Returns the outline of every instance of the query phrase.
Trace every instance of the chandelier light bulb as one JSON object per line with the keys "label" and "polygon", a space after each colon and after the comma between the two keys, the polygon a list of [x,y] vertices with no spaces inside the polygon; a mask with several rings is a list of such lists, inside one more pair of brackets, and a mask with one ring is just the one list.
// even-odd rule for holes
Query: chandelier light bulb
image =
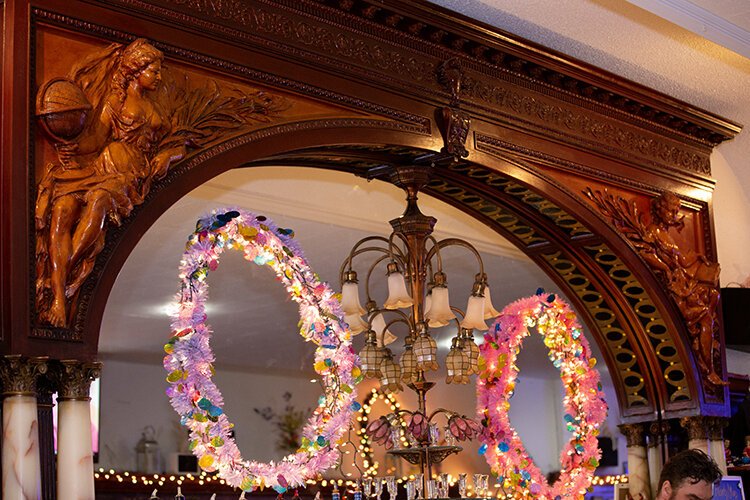
{"label": "chandelier light bulb", "polygon": [[[362,316],[367,311],[362,307],[359,296],[359,291],[357,281],[353,280],[346,280],[342,287],[342,299],[341,303],[343,312],[348,315],[353,315],[355,314]],[[352,272],[346,274],[353,274],[356,279],[356,273],[352,271]]]}
{"label": "chandelier light bulb", "polygon": [[495,309],[492,303],[491,298],[490,288],[488,284],[485,284],[484,289],[484,319],[488,320],[493,319],[499,316],[500,312]]}
{"label": "chandelier light bulb", "polygon": [[437,345],[434,339],[429,335],[423,332],[417,339],[413,348],[416,356],[418,368],[424,371],[436,370],[440,367],[437,362]]}
{"label": "chandelier light bulb", "polygon": [[388,266],[388,288],[389,294],[387,299],[383,305],[386,309],[392,309],[407,308],[413,305],[413,300],[409,295],[407,290],[404,276],[398,269],[395,263],[390,263]]}
{"label": "chandelier light bulb", "polygon": [[381,389],[387,394],[401,391],[403,388],[400,383],[401,379],[401,368],[398,364],[394,362],[390,349],[386,348],[385,347],[382,361],[380,367],[381,376],[380,379]]}
{"label": "chandelier light bulb", "polygon": [[381,376],[380,368],[383,358],[383,349],[377,346],[377,343],[374,331],[369,330],[367,334],[367,340],[365,346],[359,353],[362,373],[365,377],[378,378]]}
{"label": "chandelier light bulb", "polygon": [[377,313],[371,318],[372,330],[376,333],[377,345],[381,348],[394,342],[398,338],[390,330],[386,329],[386,324],[383,316],[381,313]]}
{"label": "chandelier light bulb", "polygon": [[417,359],[412,346],[409,342],[405,347],[400,360],[402,375],[402,380],[406,383],[412,383],[416,381],[418,377]]}
{"label": "chandelier light bulb", "polygon": [[457,337],[453,339],[449,353],[446,358],[446,366],[447,372],[446,383],[467,384],[469,381],[468,373],[470,368],[470,360],[463,351],[458,346],[458,339]]}
{"label": "chandelier light bulb", "polygon": [[451,321],[457,319],[450,307],[449,298],[449,292],[447,286],[435,286],[432,290],[432,297],[430,309],[426,310],[425,317],[429,326],[435,328],[445,326]]}
{"label": "chandelier light bulb", "polygon": [[362,332],[366,330],[368,327],[367,323],[357,314],[345,314],[344,321],[349,325],[349,329],[353,335],[357,335]]}
{"label": "chandelier light bulb", "polygon": [[472,294],[469,298],[466,310],[466,315],[460,324],[460,328],[473,329],[484,331],[488,329],[488,327],[484,321],[484,306],[485,298],[480,295],[476,295]]}

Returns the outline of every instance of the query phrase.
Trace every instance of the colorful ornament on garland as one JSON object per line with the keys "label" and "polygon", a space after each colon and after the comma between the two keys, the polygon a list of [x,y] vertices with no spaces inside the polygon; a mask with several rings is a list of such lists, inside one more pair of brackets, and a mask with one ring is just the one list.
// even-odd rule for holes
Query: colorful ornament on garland
{"label": "colorful ornament on garland", "polygon": [[[507,306],[486,334],[484,343],[480,347],[480,372],[477,382],[478,412],[485,428],[481,438],[484,443],[480,449],[505,491],[517,498],[570,499],[583,499],[587,489],[591,484],[600,456],[597,439],[599,428],[606,417],[607,411],[598,373],[594,368],[596,360],[590,356],[591,351],[573,310],[569,305],[553,294],[549,295],[540,290],[535,295],[515,302]],[[557,482],[550,486],[529,455],[516,431],[511,426],[508,414],[518,372],[516,361],[522,342],[532,327],[536,327],[549,351],[549,359],[559,371],[566,393],[564,399],[564,422],[572,437],[561,452],[561,473]]]}
{"label": "colorful ornament on garland", "polygon": [[[202,469],[211,472],[215,471],[230,485],[248,492],[260,487],[271,487],[281,493],[292,487],[303,486],[304,482],[336,464],[340,455],[337,445],[349,427],[353,412],[357,409],[355,385],[362,379],[358,358],[351,346],[350,336],[337,298],[331,288],[309,268],[291,230],[279,228],[265,217],[241,210],[223,210],[198,221],[195,232],[189,237],[180,267],[181,288],[172,320],[172,336],[165,346],[164,366],[168,373],[167,380],[170,384],[167,393],[175,410],[180,414],[182,423],[190,429],[190,446]],[[208,294],[207,275],[218,267],[219,257],[224,250],[233,248],[243,251],[246,259],[259,265],[267,265],[273,270],[291,298],[299,304],[300,333],[306,340],[317,344],[314,367],[325,389],[319,403],[303,430],[301,448],[277,463],[263,463],[243,460],[230,432],[233,426],[224,413],[222,394],[212,380],[214,356],[209,343],[212,332],[207,324],[206,305]]]}

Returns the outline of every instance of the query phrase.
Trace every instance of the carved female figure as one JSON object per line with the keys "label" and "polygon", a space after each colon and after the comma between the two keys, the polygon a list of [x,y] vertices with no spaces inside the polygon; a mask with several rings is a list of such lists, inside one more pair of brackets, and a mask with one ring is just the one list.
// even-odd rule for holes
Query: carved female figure
{"label": "carved female figure", "polygon": [[[104,56],[114,61],[107,88],[88,128],[88,133],[79,142],[58,148],[61,163],[51,166],[39,186],[36,210],[36,226],[38,234],[46,233],[37,246],[37,300],[42,319],[55,326],[65,326],[67,322],[66,298],[73,297],[93,267],[94,259],[104,245],[104,229],[107,218],[116,225],[144,200],[153,180],[165,175],[171,163],[183,157],[186,151],[184,144],[159,151],[160,142],[170,130],[171,124],[158,103],[149,97],[148,92],[156,90],[161,81],[162,53],[143,39],[138,39],[123,49],[106,48]],[[85,63],[73,73],[81,75],[102,70]]]}

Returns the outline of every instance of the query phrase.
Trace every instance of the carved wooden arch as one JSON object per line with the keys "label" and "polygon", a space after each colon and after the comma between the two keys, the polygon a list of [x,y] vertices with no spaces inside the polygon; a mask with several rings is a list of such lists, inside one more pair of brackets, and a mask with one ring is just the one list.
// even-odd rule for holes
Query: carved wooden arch
{"label": "carved wooden arch", "polygon": [[[111,228],[92,275],[84,284],[74,328],[53,330],[35,322],[33,299],[33,203],[40,172],[13,170],[13,186],[30,191],[2,200],[6,220],[12,215],[21,243],[12,245],[12,263],[3,253],[3,292],[4,331],[3,346],[8,352],[89,359],[95,357],[99,323],[108,292],[122,262],[140,237],[163,210],[184,193],[225,169],[254,161],[304,163],[306,157],[333,168],[355,172],[374,162],[403,161],[418,154],[446,149],[460,157],[465,146],[470,156],[448,168],[429,188],[431,194],[443,198],[511,238],[557,281],[589,316],[588,321],[606,347],[610,371],[634,377],[618,391],[623,412],[630,420],[651,419],[656,411],[668,415],[727,412],[723,389],[705,399],[691,355],[684,327],[672,301],[631,246],[584,200],[583,188],[610,189],[643,205],[661,191],[675,191],[693,216],[689,246],[715,260],[710,217],[710,148],[737,133],[738,126],[592,68],[507,37],[492,38],[484,31],[410,0],[391,7],[366,0],[249,0],[243,3],[159,0],[40,1],[27,12],[16,8],[14,22],[23,27],[31,25],[32,42],[24,38],[25,28],[5,32],[15,37],[15,59],[31,54],[30,64],[19,65],[19,81],[28,76],[29,88],[18,82],[8,93],[15,106],[6,133],[34,121],[27,107],[36,76],[55,63],[48,36],[81,52],[110,41],[129,43],[137,34],[150,37],[172,63],[234,83],[273,89],[299,100],[325,107],[329,115],[304,121],[296,115],[238,136],[227,133],[175,166],[118,228]],[[12,165],[31,165],[40,171],[51,150],[32,125],[27,138],[6,141]],[[464,86],[447,84],[437,74],[448,56],[458,58],[465,67]],[[460,123],[464,115],[472,120],[470,129],[438,130],[443,118]],[[8,290],[21,291],[10,306]],[[360,148],[341,146],[341,137]]]}
{"label": "carved wooden arch", "polygon": [[[668,416],[697,412],[701,402],[700,382],[690,354],[679,335],[668,335],[682,328],[667,297],[657,292],[652,277],[638,257],[612,250],[619,236],[583,202],[582,195],[570,192],[520,159],[494,154],[476,154],[477,161],[446,162],[425,191],[468,213],[513,242],[536,262],[579,308],[602,351],[614,383],[624,421],[651,419],[656,411]],[[228,169],[241,166],[282,165],[332,168],[363,175],[368,168],[386,163],[408,163],[430,152],[430,139],[421,134],[402,133],[400,144],[381,145],[392,140],[393,123],[363,119],[292,122],[255,131],[204,151],[176,166],[164,181],[154,186],[146,202],[135,210],[131,222],[111,232],[94,274],[84,288],[75,326],[95,353],[101,320],[108,295],[121,266],[146,230],[172,203],[202,183]],[[664,331],[650,332],[638,311],[646,305],[653,306],[650,316],[656,316]],[[637,305],[628,309],[623,298],[627,295],[638,297]],[[298,150],[286,150],[291,135]],[[670,384],[669,373],[677,383]],[[661,353],[668,347],[671,355]]]}

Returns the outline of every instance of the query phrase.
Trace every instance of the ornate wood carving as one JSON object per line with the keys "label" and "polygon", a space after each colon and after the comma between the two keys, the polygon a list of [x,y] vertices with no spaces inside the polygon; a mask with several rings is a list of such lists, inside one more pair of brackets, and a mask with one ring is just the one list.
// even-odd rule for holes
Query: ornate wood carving
{"label": "ornate wood carving", "polygon": [[605,192],[588,189],[584,192],[599,209],[633,245],[639,254],[668,290],[685,321],[705,389],[710,393],[716,393],[720,386],[726,385],[721,376],[722,368],[719,346],[719,327],[717,319],[719,264],[708,260],[705,256],[685,248],[681,248],[670,234],[671,227],[680,231],[684,225],[683,218],[679,216],[680,200],[674,194],[667,192],[651,200],[651,216],[649,222],[633,203]]}
{"label": "ornate wood carving", "polygon": [[663,421],[651,422],[648,426],[648,448],[659,447],[664,442],[670,430],[670,425],[668,421],[661,420]]}
{"label": "ornate wood carving", "polygon": [[143,39],[137,39],[128,45],[114,44],[89,56],[73,68],[66,79],[54,78],[41,87],[37,101],[37,115],[56,148],[58,161],[47,166],[38,186],[36,205],[36,310],[39,323],[58,327],[67,327],[73,314],[80,287],[92,271],[96,258],[103,248],[108,227],[118,226],[147,196],[153,183],[164,177],[172,166],[190,151],[197,150],[259,122],[269,122],[287,106],[282,98],[261,91],[247,92],[224,88],[215,82],[196,84],[186,75],[173,70],[162,70],[163,53]]}
{"label": "ornate wood carving", "polygon": [[646,447],[646,424],[639,424],[622,424],[618,426],[620,432],[627,438],[627,447]]}
{"label": "ornate wood carving", "polygon": [[101,374],[102,363],[98,362],[82,362],[75,360],[62,360],[60,363],[60,368],[58,372],[59,400],[90,400],[89,394],[91,382],[97,379]]}
{"label": "ornate wood carving", "polygon": [[723,417],[705,416],[691,416],[689,417],[684,417],[680,419],[680,425],[687,431],[689,440],[704,440],[723,441],[723,430],[727,427],[729,420]]}
{"label": "ornate wood carving", "polygon": [[456,160],[469,156],[465,146],[471,122],[469,115],[460,109],[460,102],[461,84],[464,72],[458,59],[452,59],[443,63],[438,70],[438,76],[441,83],[450,93],[451,97],[450,105],[440,108],[440,127],[444,142],[441,152],[451,155]]}
{"label": "ornate wood carving", "polygon": [[29,358],[18,355],[6,355],[0,358],[0,380],[2,383],[2,394],[5,396],[17,395],[32,396],[36,396],[37,377],[46,373],[48,366],[46,357],[39,357]]}

